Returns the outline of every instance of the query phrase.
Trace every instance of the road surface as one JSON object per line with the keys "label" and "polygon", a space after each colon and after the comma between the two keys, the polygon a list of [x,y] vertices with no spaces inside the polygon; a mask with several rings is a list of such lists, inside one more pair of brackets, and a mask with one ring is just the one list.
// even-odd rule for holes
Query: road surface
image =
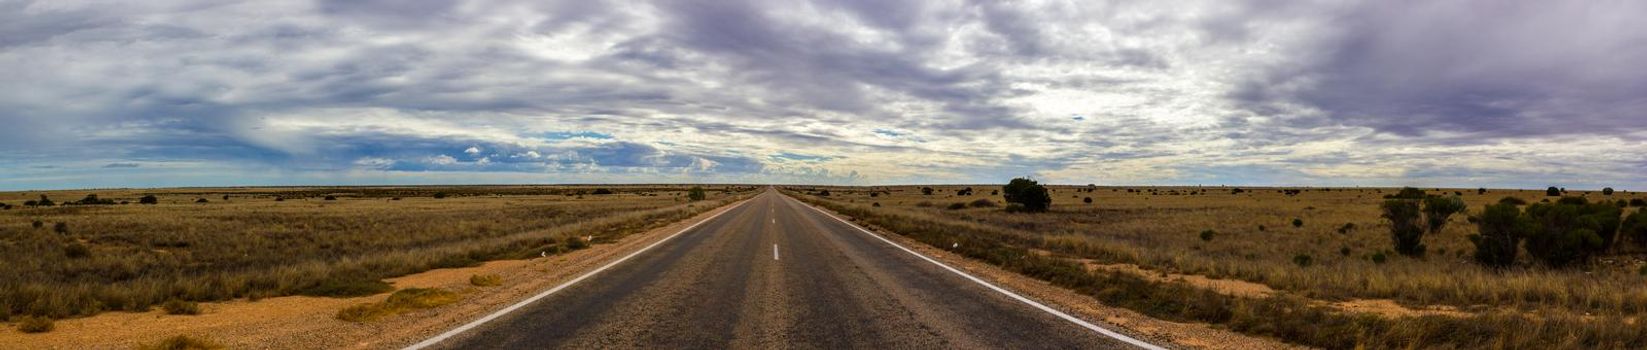
{"label": "road surface", "polygon": [[1105,349],[1137,348],[990,289],[916,256],[786,196],[769,190],[619,264],[497,318],[439,340],[431,348],[460,349],[620,348],[701,349],[746,348],[1002,349],[1007,348]]}

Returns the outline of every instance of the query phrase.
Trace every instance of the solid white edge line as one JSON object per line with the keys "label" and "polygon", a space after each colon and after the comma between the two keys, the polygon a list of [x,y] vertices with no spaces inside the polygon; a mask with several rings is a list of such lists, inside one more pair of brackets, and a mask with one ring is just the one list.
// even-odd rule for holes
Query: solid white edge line
{"label": "solid white edge line", "polygon": [[597,274],[674,238],[739,207],[746,203],[751,199],[746,199],[727,209],[719,212],[706,219],[697,222],[673,234],[614,261],[608,263],[592,271],[510,306],[426,340],[403,348],[405,350],[414,350],[423,349],[438,344],[443,341],[517,310]]}
{"label": "solid white edge line", "polygon": [[997,286],[912,250],[888,239],[807,203],[795,200],[803,205],[882,241],[908,253],[913,255],[997,292],[1078,325],[1101,334],[1141,348],[1155,350],[1166,350],[1163,348],[1099,326],[1055,309],[1013,292]]}

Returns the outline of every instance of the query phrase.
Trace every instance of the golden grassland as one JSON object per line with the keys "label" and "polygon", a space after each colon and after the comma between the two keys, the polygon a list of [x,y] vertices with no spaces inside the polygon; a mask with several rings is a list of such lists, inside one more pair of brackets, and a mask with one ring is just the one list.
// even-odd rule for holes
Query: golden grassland
{"label": "golden grassland", "polygon": [[[1609,335],[1641,333],[1634,321],[1647,307],[1647,277],[1642,276],[1641,242],[1625,242],[1584,269],[1552,269],[1537,265],[1523,251],[1520,265],[1501,272],[1481,267],[1472,261],[1473,246],[1466,236],[1477,232],[1469,217],[1508,195],[1534,202],[1550,199],[1543,191],[1452,189],[1425,189],[1433,193],[1459,194],[1470,205],[1466,214],[1454,216],[1441,233],[1424,236],[1431,252],[1421,259],[1394,255],[1388,225],[1380,216],[1379,204],[1397,188],[1310,188],[1291,196],[1276,188],[1244,188],[1241,194],[1228,187],[1099,187],[1088,193],[1083,186],[1050,186],[1054,203],[1047,213],[1011,213],[1001,209],[1000,186],[976,185],[968,186],[932,186],[934,194],[924,195],[918,186],[872,187],[790,187],[791,194],[912,237],[977,244],[1003,249],[977,252],[972,257],[1022,266],[1019,271],[1061,284],[1084,286],[1083,282],[1060,283],[1057,279],[1082,280],[1051,271],[1066,261],[1103,264],[1134,264],[1152,273],[1194,275],[1259,283],[1280,291],[1280,297],[1319,301],[1390,299],[1413,308],[1445,307],[1502,323],[1539,324],[1544,329],[1515,334],[1488,332],[1464,342],[1382,343],[1387,346],[1493,347],[1517,344],[1549,344],[1549,338],[1579,339],[1572,346],[1618,347],[1626,340]],[[1266,321],[1243,325],[1224,314],[1202,315],[1192,310],[1179,319],[1205,321],[1314,346],[1380,345],[1367,340],[1347,344],[1284,332]],[[1385,322],[1362,324],[1347,320],[1358,330],[1336,336],[1361,339],[1404,329]],[[1647,197],[1636,193],[1573,192],[1566,195],[1613,201]],[[1013,259],[1030,259],[1006,247],[1059,260],[1046,266],[1028,266]],[[1153,300],[1131,305],[1146,309],[1185,300]],[[1442,322],[1415,328],[1420,333],[1457,325]],[[1206,307],[1253,311],[1254,302],[1240,306]],[[1438,320],[1424,318],[1395,321],[1409,325]],[[958,189],[972,187],[973,195],[957,195]],[[1198,293],[1179,293],[1178,298],[1204,297]],[[1209,229],[1215,232],[1205,241],[1201,233]],[[1157,286],[1140,289],[1163,290],[1177,287]],[[997,205],[974,206],[981,199]],[[830,196],[814,195],[828,189]]]}
{"label": "golden grassland", "polygon": [[[682,219],[749,195],[754,187],[709,186],[706,201],[688,201],[685,186],[514,186],[128,189],[0,193],[0,202],[13,207],[0,212],[0,320],[34,316],[58,318],[90,315],[106,311],[144,311],[170,301],[206,301],[291,295],[350,296],[382,293],[391,288],[380,279],[447,267],[470,266],[486,260],[524,258],[573,250]],[[91,193],[118,204],[24,207],[22,202],[44,195],[59,203],[77,201]],[[145,195],[154,195],[159,204],[136,204]]]}

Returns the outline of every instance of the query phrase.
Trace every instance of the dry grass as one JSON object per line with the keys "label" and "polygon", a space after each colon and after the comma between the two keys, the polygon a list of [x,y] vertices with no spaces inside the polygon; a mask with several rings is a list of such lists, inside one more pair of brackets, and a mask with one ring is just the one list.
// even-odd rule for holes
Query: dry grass
{"label": "dry grass", "polygon": [[[17,203],[47,195],[57,202],[75,201],[93,192],[103,199],[133,204],[21,207],[0,211],[0,320],[26,315],[62,318],[114,310],[143,311],[169,300],[203,301],[295,295],[351,296],[387,292],[381,279],[437,268],[467,266],[486,260],[535,257],[579,248],[682,219],[746,195],[729,187],[711,187],[707,201],[687,202],[683,186],[604,186],[616,194],[595,195],[593,186],[467,186],[457,187],[265,188],[68,191],[0,193],[0,202]],[[159,205],[139,205],[140,196],[156,195]]]}
{"label": "dry grass", "polygon": [[149,344],[137,347],[140,350],[208,350],[221,349],[225,347],[208,340],[189,337],[180,335],[171,337],[154,344]]}
{"label": "dry grass", "polygon": [[491,286],[498,286],[502,284],[502,280],[501,276],[494,274],[479,274],[475,275],[472,275],[469,280],[470,284],[474,286],[486,287]]}
{"label": "dry grass", "polygon": [[[1639,272],[1640,259],[1631,254],[1610,255],[1588,270],[1551,270],[1527,262],[1505,272],[1478,267],[1470,258],[1473,247],[1465,236],[1476,231],[1465,215],[1458,216],[1439,234],[1424,238],[1432,253],[1425,258],[1408,258],[1384,252],[1392,246],[1387,225],[1379,216],[1377,205],[1395,189],[1311,189],[1289,196],[1276,189],[1249,189],[1237,195],[1227,188],[1100,188],[1090,194],[1073,187],[1054,187],[1052,212],[1037,214],[1008,213],[994,208],[947,209],[947,204],[1001,199],[988,193],[997,187],[973,185],[976,195],[955,196],[960,186],[937,186],[934,195],[922,195],[918,187],[827,187],[832,196],[798,196],[905,235],[920,233],[937,246],[999,245],[1019,249],[977,253],[976,259],[995,260],[1011,269],[1081,291],[1085,281],[1084,273],[1058,272],[1066,262],[1134,263],[1150,271],[1235,279],[1268,285],[1291,298],[1312,298],[1317,300],[1390,299],[1409,305],[1445,305],[1476,313],[1468,322],[1491,322],[1506,329],[1529,325],[1539,326],[1526,335],[1487,330],[1471,339],[1399,339],[1457,323],[1408,319],[1368,321],[1324,311],[1306,316],[1316,324],[1280,325],[1264,320],[1274,313],[1313,309],[1282,300],[1274,307],[1238,297],[1212,310],[1228,309],[1235,317],[1205,316],[1206,307],[1185,307],[1182,295],[1196,295],[1135,281],[1136,291],[1118,294],[1106,286],[1091,292],[1103,300],[1160,317],[1228,324],[1244,332],[1273,335],[1293,341],[1327,347],[1342,345],[1332,339],[1355,339],[1375,330],[1398,340],[1375,345],[1425,344],[1448,347],[1473,347],[1501,344],[1538,345],[1559,338],[1605,347],[1641,343],[1641,337],[1617,336],[1639,330],[1631,321],[1647,308],[1647,280]],[[1459,189],[1470,206],[1471,214],[1507,195],[1537,202],[1545,199],[1543,191],[1490,191],[1485,194]],[[1628,200],[1641,195],[1585,193],[1592,200]],[[1052,258],[1047,266],[1021,266],[1042,253]],[[1117,285],[1116,277],[1103,277],[1105,286]],[[1382,252],[1388,262],[1372,261]],[[1205,230],[1216,232],[1203,239]]]}
{"label": "dry grass", "polygon": [[454,303],[461,300],[461,296],[453,292],[430,288],[410,288],[395,292],[382,302],[372,303],[353,306],[340,310],[336,315],[337,319],[353,322],[365,322],[413,310],[426,309]]}

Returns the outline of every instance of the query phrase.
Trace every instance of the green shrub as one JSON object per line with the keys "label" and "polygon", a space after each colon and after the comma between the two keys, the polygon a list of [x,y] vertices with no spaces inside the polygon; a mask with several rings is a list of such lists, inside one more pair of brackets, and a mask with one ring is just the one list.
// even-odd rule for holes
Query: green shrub
{"label": "green shrub", "polygon": [[698,201],[703,200],[707,198],[706,194],[702,187],[698,186],[695,186],[688,190],[688,199],[692,201]]}
{"label": "green shrub", "polygon": [[930,187],[923,187],[920,189],[923,195],[931,195],[934,193],[934,189]]}
{"label": "green shrub", "polygon": [[327,195],[323,197],[323,200],[329,201],[333,201],[337,200],[337,197],[333,195]]}
{"label": "green shrub", "polygon": [[1639,246],[1647,247],[1647,210],[1638,210],[1625,218],[1621,225],[1620,232],[1622,237],[1627,237]]}
{"label": "green shrub", "polygon": [[1468,237],[1475,246],[1475,261],[1485,266],[1495,268],[1504,268],[1513,264],[1518,253],[1521,240],[1530,235],[1536,228],[1530,218],[1524,216],[1516,205],[1507,202],[1485,206],[1478,223],[1479,234]]}
{"label": "green shrub", "polygon": [[209,200],[208,200],[204,198],[199,198],[194,202],[203,204],[205,203],[209,203]]}
{"label": "green shrub", "polygon": [[1459,196],[1452,196],[1450,197],[1430,197],[1424,199],[1422,208],[1429,233],[1439,233],[1452,215],[1462,212],[1466,209],[1466,204]]}
{"label": "green shrub", "polygon": [[502,284],[502,280],[501,276],[494,274],[475,274],[477,275],[472,275],[469,281],[471,285],[484,287],[491,286],[497,286]]}
{"label": "green shrub", "polygon": [[606,188],[599,188],[594,190],[589,194],[596,195],[610,195],[615,193],[611,190]]}
{"label": "green shrub", "polygon": [[935,204],[929,201],[923,201],[915,204],[916,207],[920,207],[924,208],[933,207],[935,206]]}
{"label": "green shrub", "polygon": [[1401,199],[1391,199],[1385,201],[1381,207],[1383,211],[1382,217],[1390,221],[1390,228],[1394,242],[1395,250],[1400,254],[1412,256],[1422,255],[1425,249],[1421,241],[1425,229],[1420,223],[1420,209],[1418,201]]}
{"label": "green shrub", "polygon": [[1086,197],[1082,200],[1085,204],[1089,204],[1093,203],[1093,199],[1090,197]]}
{"label": "green shrub", "polygon": [[1299,228],[1303,226],[1303,221],[1299,218],[1295,218],[1291,223],[1295,228]]}
{"label": "green shrub", "polygon": [[1502,203],[1515,205],[1519,206],[1528,204],[1528,202],[1524,200],[1517,197],[1509,196],[1501,198],[1498,203]]}
{"label": "green shrub", "polygon": [[958,202],[950,204],[946,208],[946,209],[951,210],[959,210],[967,208],[967,204],[962,202]]}
{"label": "green shrub", "polygon": [[64,253],[66,257],[73,259],[85,258],[90,255],[90,248],[83,244],[78,242],[73,242],[64,246]]}
{"label": "green shrub", "polygon": [[1561,196],[1563,191],[1555,186],[1547,187],[1546,194],[1547,196],[1554,197]]}
{"label": "green shrub", "polygon": [[1200,232],[1199,236],[1201,240],[1206,241],[1211,241],[1217,233],[1213,230],[1209,229]]}
{"label": "green shrub", "polygon": [[1614,189],[1610,187],[1606,187],[1601,190],[1603,195],[1607,195],[1608,196],[1613,195],[1614,191]]}
{"label": "green shrub", "polygon": [[197,315],[201,313],[198,303],[174,299],[162,304],[162,308],[168,315]]}
{"label": "green shrub", "polygon": [[145,195],[139,199],[139,204],[158,204],[158,198],[153,195]]}
{"label": "green shrub", "polygon": [[1309,267],[1312,263],[1312,259],[1310,255],[1304,254],[1299,254],[1294,256],[1292,260],[1294,264],[1300,267]]}
{"label": "green shrub", "polygon": [[31,316],[24,316],[17,320],[17,327],[20,332],[27,333],[39,333],[50,332],[55,328],[53,320],[47,317]]}
{"label": "green shrub", "polygon": [[997,203],[989,199],[978,199],[969,203],[970,206],[976,208],[991,208],[999,206]]}
{"label": "green shrub", "polygon": [[1368,258],[1373,262],[1377,264],[1382,264],[1387,262],[1387,256],[1382,252],[1376,252]]}
{"label": "green shrub", "polygon": [[1552,267],[1561,267],[1586,264],[1592,256],[1605,251],[1616,236],[1620,222],[1620,210],[1611,203],[1590,204],[1581,197],[1565,197],[1555,203],[1540,203],[1529,206],[1525,212],[1538,226],[1526,240],[1526,248],[1531,255]]}
{"label": "green shrub", "polygon": [[1023,211],[1032,212],[1041,212],[1045,211],[1049,208],[1051,201],[1051,196],[1047,189],[1034,180],[1026,178],[1015,178],[1008,183],[1002,190],[1006,201],[1010,203],[1017,203],[1023,206]]}
{"label": "green shrub", "polygon": [[207,350],[222,349],[224,347],[208,340],[192,338],[191,337],[179,335],[164,339],[158,343],[140,346],[136,349],[143,350]]}
{"label": "green shrub", "polygon": [[296,294],[310,296],[333,297],[357,297],[377,294],[393,290],[392,286],[380,280],[339,277],[325,280],[301,290]]}
{"label": "green shrub", "polygon": [[1417,200],[1427,197],[1426,192],[1418,188],[1408,187],[1404,187],[1396,194],[1390,197],[1393,199],[1404,199]]}
{"label": "green shrub", "polygon": [[448,195],[444,192],[437,192],[432,195],[432,198],[437,199],[443,199],[447,197]]}

